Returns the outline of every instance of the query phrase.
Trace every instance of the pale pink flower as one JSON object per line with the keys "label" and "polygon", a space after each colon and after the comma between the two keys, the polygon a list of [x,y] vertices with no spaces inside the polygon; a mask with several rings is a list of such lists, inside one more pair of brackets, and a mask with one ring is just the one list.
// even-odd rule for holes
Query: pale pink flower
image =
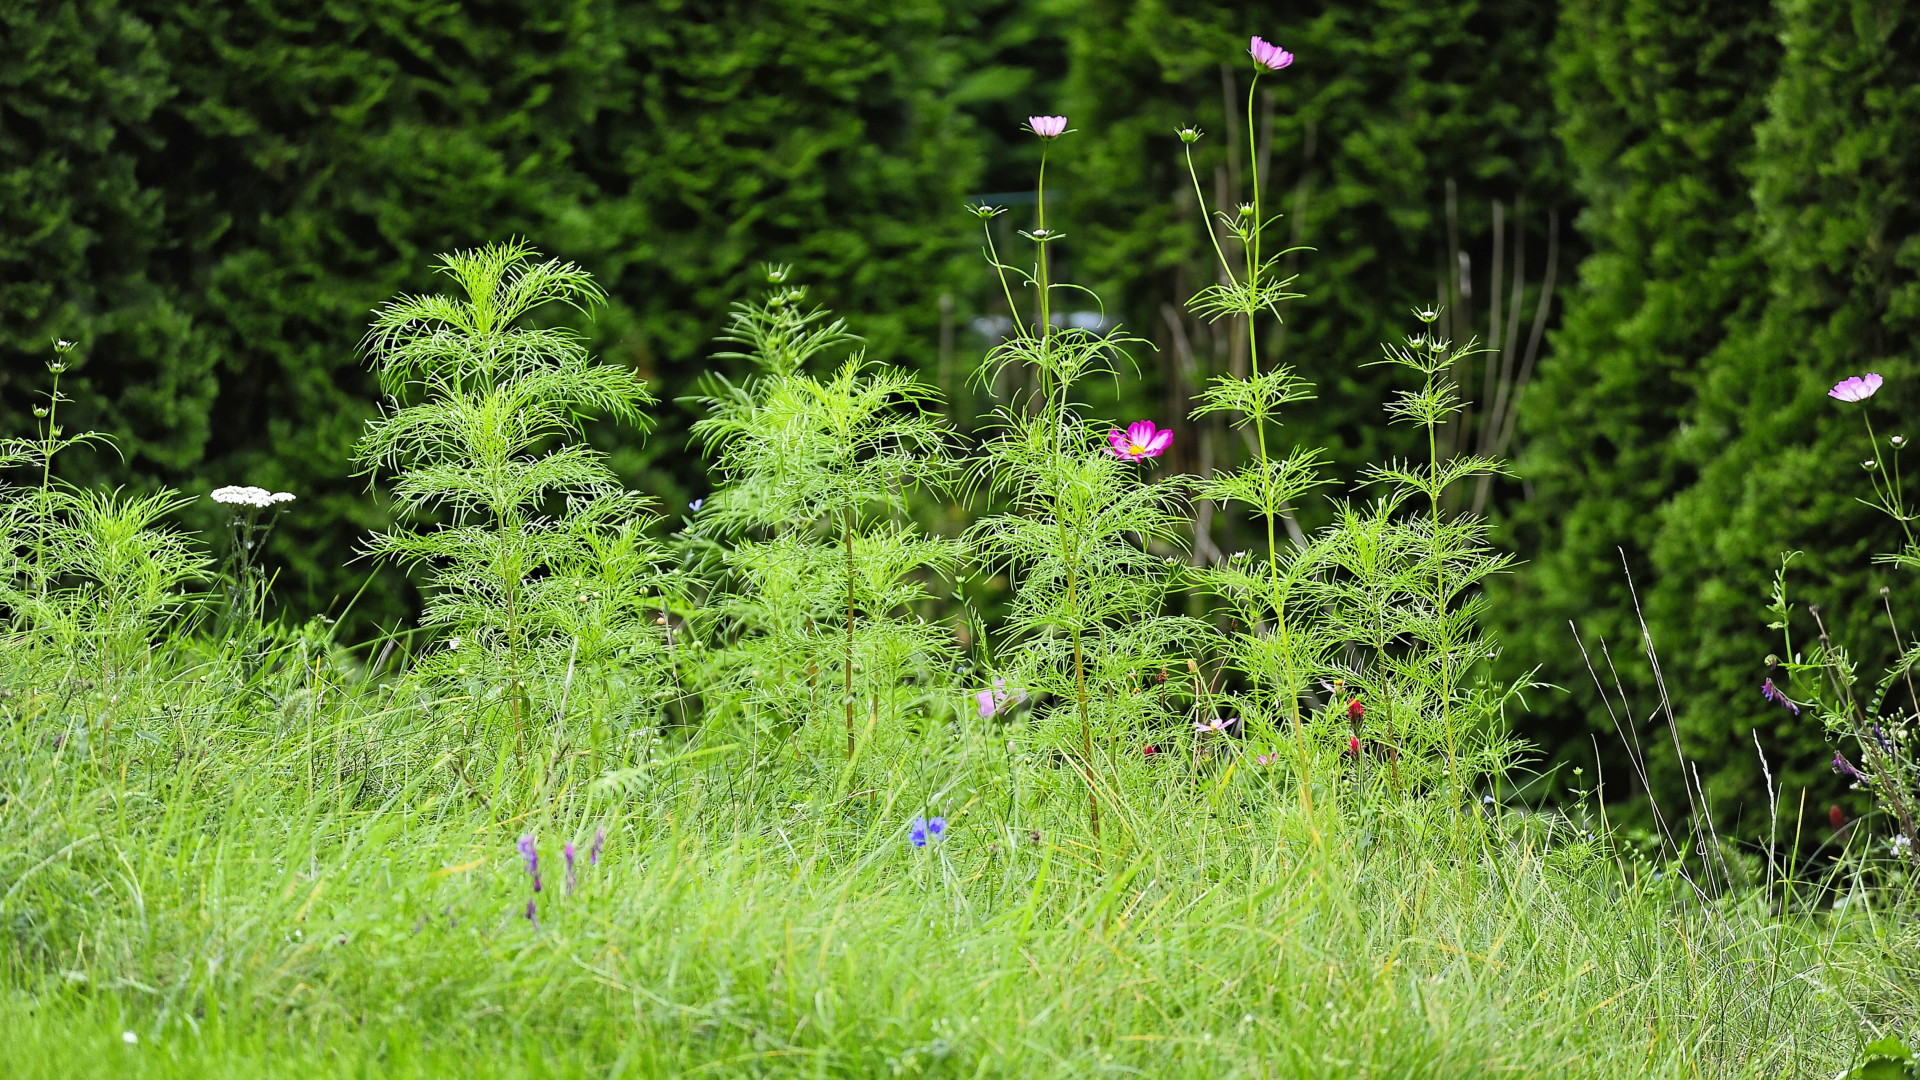
{"label": "pale pink flower", "polygon": [[1028,130],[1040,137],[1046,139],[1056,138],[1065,132],[1067,124],[1067,118],[1063,116],[1030,116],[1028,120]]}
{"label": "pale pink flower", "polygon": [[1251,40],[1249,51],[1254,60],[1268,70],[1277,71],[1288,67],[1294,62],[1294,55],[1282,48],[1267,42],[1256,35]]}
{"label": "pale pink flower", "polygon": [[1869,373],[1864,376],[1849,377],[1834,386],[1829,392],[1830,397],[1845,402],[1860,402],[1874,395],[1883,384],[1882,375]]}
{"label": "pale pink flower", "polygon": [[1169,448],[1174,437],[1172,430],[1157,430],[1153,421],[1143,420],[1130,424],[1124,433],[1117,428],[1110,432],[1108,453],[1124,460],[1134,460],[1159,457]]}
{"label": "pale pink flower", "polygon": [[1018,705],[1026,700],[1026,695],[1023,690],[1016,689],[1009,691],[1004,679],[995,679],[992,690],[981,690],[975,694],[978,714],[984,719],[993,717],[1002,709],[1011,705]]}
{"label": "pale pink flower", "polygon": [[1204,734],[1210,732],[1225,733],[1232,721],[1225,718],[1215,717],[1207,721],[1195,721],[1196,734]]}

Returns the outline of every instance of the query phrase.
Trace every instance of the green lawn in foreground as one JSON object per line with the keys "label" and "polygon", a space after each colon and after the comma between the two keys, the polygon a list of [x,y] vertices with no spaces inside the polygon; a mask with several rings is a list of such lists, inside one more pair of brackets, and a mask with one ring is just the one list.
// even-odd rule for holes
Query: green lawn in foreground
{"label": "green lawn in foreground", "polygon": [[[1314,813],[1258,766],[1174,756],[1107,763],[1102,837],[1089,836],[1077,774],[1043,766],[1014,769],[993,725],[959,720],[914,731],[869,732],[851,766],[829,724],[792,739],[719,736],[657,744],[648,763],[593,786],[590,752],[565,752],[549,777],[461,756],[420,710],[371,689],[292,722],[241,687],[186,675],[83,740],[74,700],[14,699],[4,764],[7,1071],[18,1076],[1010,1076],[1823,1076],[1847,1067],[1864,1035],[1912,1015],[1914,921],[1861,900],[1833,913],[1769,920],[1754,889],[1709,907],[1672,875],[1606,854],[1571,825],[1511,809],[1453,825],[1442,799],[1358,800],[1336,761],[1325,762]],[[543,880],[537,929],[524,915],[531,885],[514,844],[537,834]],[[908,820],[932,807],[951,822],[945,838],[921,851],[907,842]],[[560,845],[578,842],[578,888],[568,894]],[[599,867],[585,860],[596,827],[609,837]]]}

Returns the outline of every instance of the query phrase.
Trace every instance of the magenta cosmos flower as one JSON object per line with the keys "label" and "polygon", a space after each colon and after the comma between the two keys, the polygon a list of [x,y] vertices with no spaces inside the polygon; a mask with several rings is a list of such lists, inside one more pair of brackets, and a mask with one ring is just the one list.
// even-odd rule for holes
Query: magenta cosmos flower
{"label": "magenta cosmos flower", "polygon": [[1040,137],[1047,139],[1056,138],[1065,132],[1067,124],[1067,118],[1063,116],[1030,116],[1028,120],[1028,130]]}
{"label": "magenta cosmos flower", "polygon": [[1849,377],[1834,386],[1829,392],[1829,397],[1846,402],[1860,402],[1874,395],[1883,384],[1882,375],[1869,373],[1864,376]]}
{"label": "magenta cosmos flower", "polygon": [[1272,44],[1255,35],[1251,40],[1249,51],[1254,60],[1268,70],[1281,70],[1291,65],[1294,60],[1294,55],[1282,48]]}
{"label": "magenta cosmos flower", "polygon": [[1153,421],[1143,420],[1131,423],[1124,432],[1116,428],[1110,432],[1108,453],[1124,460],[1159,458],[1170,446],[1174,436],[1172,430],[1157,430]]}

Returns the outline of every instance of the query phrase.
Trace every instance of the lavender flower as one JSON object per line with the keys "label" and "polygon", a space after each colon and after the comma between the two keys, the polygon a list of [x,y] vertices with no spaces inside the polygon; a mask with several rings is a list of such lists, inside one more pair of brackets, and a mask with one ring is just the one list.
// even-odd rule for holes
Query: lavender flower
{"label": "lavender flower", "polygon": [[1779,704],[1788,709],[1796,716],[1800,714],[1800,708],[1775,686],[1771,677],[1763,681],[1762,692],[1764,699]]}
{"label": "lavender flower", "polygon": [[539,872],[539,865],[538,854],[535,839],[531,833],[521,838],[517,846],[519,852],[523,858],[527,872],[533,879],[533,891],[537,893],[542,890],[542,884]]}
{"label": "lavender flower", "polygon": [[606,837],[603,829],[596,829],[595,835],[589,851],[589,864],[597,867],[604,847]]}
{"label": "lavender flower", "polygon": [[1041,138],[1050,140],[1059,136],[1066,131],[1067,118],[1063,116],[1032,116],[1028,118],[1027,129]]}
{"label": "lavender flower", "polygon": [[575,845],[570,841],[563,846],[563,855],[566,867],[565,890],[570,895],[577,885],[577,879],[575,863]]}
{"label": "lavender flower", "polygon": [[527,902],[524,914],[524,917],[532,924],[535,929],[539,928],[536,900],[530,897]]}
{"label": "lavender flower", "polygon": [[1294,55],[1282,48],[1267,42],[1256,35],[1251,40],[1249,52],[1255,61],[1267,70],[1276,71],[1289,67],[1295,59]]}
{"label": "lavender flower", "polygon": [[1864,776],[1848,762],[1840,751],[1836,751],[1832,761],[1832,767],[1845,776],[1855,781],[1864,781]]}
{"label": "lavender flower", "polygon": [[1882,376],[1875,373],[1869,373],[1864,376],[1850,377],[1840,382],[1830,389],[1829,396],[1840,401],[1852,403],[1863,401],[1874,395],[1883,384]]}
{"label": "lavender flower", "polygon": [[1017,705],[1027,700],[1024,690],[1007,690],[1005,679],[994,679],[994,689],[980,691],[975,694],[978,714],[983,719],[992,718],[1002,709],[1010,705]]}
{"label": "lavender flower", "polygon": [[1207,721],[1196,721],[1195,726],[1196,734],[1203,734],[1209,732],[1225,733],[1232,721],[1228,719],[1217,716]]}
{"label": "lavender flower", "polygon": [[1112,456],[1126,460],[1152,459],[1162,455],[1170,446],[1173,440],[1173,432],[1169,430],[1156,430],[1156,426],[1150,419],[1131,423],[1124,433],[1118,429],[1112,430],[1108,437],[1109,444],[1108,451]]}

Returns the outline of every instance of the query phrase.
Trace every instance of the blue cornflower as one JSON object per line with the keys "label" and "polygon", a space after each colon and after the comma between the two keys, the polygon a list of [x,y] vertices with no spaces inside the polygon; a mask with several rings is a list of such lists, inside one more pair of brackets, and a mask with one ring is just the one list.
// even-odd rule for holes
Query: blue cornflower
{"label": "blue cornflower", "polygon": [[909,833],[910,843],[917,848],[924,848],[931,842],[939,842],[948,826],[943,817],[936,817],[930,819],[917,817],[911,823]]}

